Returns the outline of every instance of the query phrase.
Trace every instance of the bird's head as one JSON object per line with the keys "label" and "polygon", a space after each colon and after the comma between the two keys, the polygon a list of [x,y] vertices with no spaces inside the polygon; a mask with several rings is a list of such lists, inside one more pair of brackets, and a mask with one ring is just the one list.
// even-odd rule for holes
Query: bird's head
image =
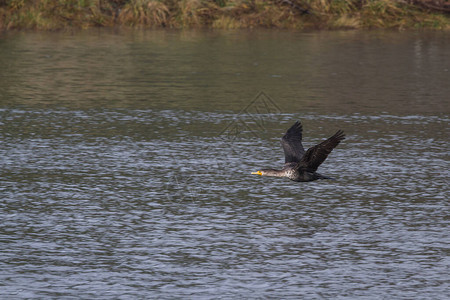
{"label": "bird's head", "polygon": [[250,174],[261,175],[262,176],[263,175],[263,171],[262,170],[258,170],[260,171],[253,172]]}

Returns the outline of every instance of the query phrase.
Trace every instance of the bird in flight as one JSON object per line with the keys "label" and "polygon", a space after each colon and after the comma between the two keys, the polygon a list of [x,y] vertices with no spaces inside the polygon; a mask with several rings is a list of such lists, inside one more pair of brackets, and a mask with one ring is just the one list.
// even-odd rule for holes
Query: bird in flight
{"label": "bird in flight", "polygon": [[282,177],[286,177],[293,181],[302,182],[313,181],[319,179],[332,179],[316,172],[318,168],[325,160],[331,152],[341,141],[345,139],[345,135],[342,130],[338,130],[334,135],[322,142],[310,148],[305,152],[302,142],[302,133],[303,129],[300,121],[298,121],[290,127],[282,138],[281,141],[285,156],[285,162],[284,166],[281,170],[271,169],[262,169],[256,172],[251,173],[264,176]]}

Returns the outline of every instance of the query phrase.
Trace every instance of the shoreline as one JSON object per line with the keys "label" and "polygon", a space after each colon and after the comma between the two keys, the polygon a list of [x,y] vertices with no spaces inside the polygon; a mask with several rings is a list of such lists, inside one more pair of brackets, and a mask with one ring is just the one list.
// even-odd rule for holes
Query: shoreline
{"label": "shoreline", "polygon": [[387,0],[305,0],[301,1],[219,0],[212,1],[188,0],[179,1],[167,0],[71,0],[62,3],[57,0],[38,0],[34,1],[16,0],[0,0],[0,30],[39,30],[48,31],[66,29],[83,29],[99,27],[110,28],[118,27],[133,28],[206,29],[253,29],[260,28],[271,29],[314,30],[397,29],[395,30],[417,29],[450,30],[450,4],[442,2],[442,6],[429,6],[430,0],[409,0],[405,1]]}

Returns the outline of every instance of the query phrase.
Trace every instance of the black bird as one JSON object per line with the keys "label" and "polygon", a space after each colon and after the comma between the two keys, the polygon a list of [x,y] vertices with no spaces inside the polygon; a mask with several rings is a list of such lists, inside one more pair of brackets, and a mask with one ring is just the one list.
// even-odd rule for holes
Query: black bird
{"label": "black bird", "polygon": [[282,138],[281,141],[285,156],[285,162],[284,166],[281,170],[269,169],[264,169],[251,173],[264,176],[286,177],[294,181],[300,182],[313,181],[319,179],[332,179],[316,172],[318,168],[325,160],[331,152],[341,141],[345,139],[345,135],[343,131],[339,130],[332,136],[326,140],[310,148],[305,152],[302,142],[302,134],[303,128],[299,120],[294,125],[290,127]]}

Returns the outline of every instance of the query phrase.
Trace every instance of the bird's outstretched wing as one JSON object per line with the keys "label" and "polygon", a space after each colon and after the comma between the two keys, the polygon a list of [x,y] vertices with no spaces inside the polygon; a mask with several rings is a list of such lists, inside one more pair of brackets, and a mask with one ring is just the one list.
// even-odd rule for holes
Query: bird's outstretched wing
{"label": "bird's outstretched wing", "polygon": [[289,163],[293,162],[297,163],[301,161],[303,155],[304,155],[305,151],[302,144],[302,124],[298,120],[294,125],[290,127],[282,138],[281,141],[285,156],[285,163]]}
{"label": "bird's outstretched wing", "polygon": [[326,140],[315,146],[309,148],[303,156],[298,166],[299,167],[305,168],[311,171],[315,172],[320,165],[324,162],[327,157],[336,146],[344,139],[345,139],[345,135],[343,131],[339,130],[332,136]]}

